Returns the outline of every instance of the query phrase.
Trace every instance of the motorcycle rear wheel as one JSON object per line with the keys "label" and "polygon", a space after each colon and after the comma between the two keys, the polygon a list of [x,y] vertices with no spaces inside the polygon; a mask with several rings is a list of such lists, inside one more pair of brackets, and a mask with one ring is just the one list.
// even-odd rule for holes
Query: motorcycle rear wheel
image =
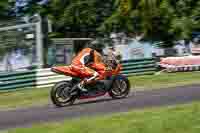
{"label": "motorcycle rear wheel", "polygon": [[56,105],[58,107],[62,107],[66,106],[71,105],[75,102],[76,98],[75,96],[71,96],[67,94],[68,92],[72,87],[72,83],[69,81],[63,81],[56,83],[52,88],[50,93],[51,97],[51,99],[54,105]]}

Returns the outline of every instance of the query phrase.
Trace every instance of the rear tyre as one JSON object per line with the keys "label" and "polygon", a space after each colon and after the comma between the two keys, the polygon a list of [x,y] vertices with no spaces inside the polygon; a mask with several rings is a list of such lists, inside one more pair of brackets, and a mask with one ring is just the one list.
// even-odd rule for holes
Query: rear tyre
{"label": "rear tyre", "polygon": [[113,99],[118,99],[127,97],[130,92],[130,84],[129,80],[125,77],[119,77],[121,78],[116,78],[113,82],[113,83],[112,87],[108,93]]}
{"label": "rear tyre", "polygon": [[76,96],[73,96],[69,95],[68,91],[69,93],[69,91],[72,87],[73,86],[71,82],[69,81],[63,81],[59,82],[52,87],[50,95],[51,95],[51,99],[54,105],[56,105],[58,107],[62,107],[66,106],[71,105],[75,102],[76,98]]}

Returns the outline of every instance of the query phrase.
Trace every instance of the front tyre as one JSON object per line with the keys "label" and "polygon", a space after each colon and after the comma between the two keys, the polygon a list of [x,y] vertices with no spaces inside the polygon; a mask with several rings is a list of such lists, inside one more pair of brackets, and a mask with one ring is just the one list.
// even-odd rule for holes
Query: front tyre
{"label": "front tyre", "polygon": [[75,102],[76,98],[75,96],[72,96],[68,94],[69,91],[72,87],[73,86],[71,82],[69,81],[62,81],[57,83],[52,87],[51,91],[50,96],[51,94],[51,99],[54,105],[56,105],[58,107],[63,107],[68,105],[72,105]]}
{"label": "front tyre", "polygon": [[130,83],[128,79],[128,78],[121,76],[123,75],[118,75],[120,76],[117,76],[114,80],[111,88],[109,92],[107,93],[114,99],[118,99],[127,97],[130,92]]}

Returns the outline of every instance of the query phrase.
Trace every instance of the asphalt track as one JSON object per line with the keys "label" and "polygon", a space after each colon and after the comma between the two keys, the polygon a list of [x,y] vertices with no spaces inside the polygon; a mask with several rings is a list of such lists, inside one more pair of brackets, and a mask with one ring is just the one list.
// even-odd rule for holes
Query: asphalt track
{"label": "asphalt track", "polygon": [[90,101],[81,101],[72,106],[61,108],[57,108],[51,104],[41,107],[34,107],[25,109],[21,109],[8,111],[0,111],[0,130],[4,130],[9,128],[24,127],[28,127],[32,125],[32,124],[36,124],[46,122],[50,122],[61,121],[65,119],[70,119],[82,117],[89,117],[99,115],[106,115],[112,113],[122,112],[126,112],[132,110],[142,108],[171,105],[180,104],[186,103],[194,101],[200,101],[200,85],[191,85],[189,86],[179,87],[162,89],[156,90],[144,91],[132,92],[127,99],[123,99],[117,100],[113,100],[107,96]]}

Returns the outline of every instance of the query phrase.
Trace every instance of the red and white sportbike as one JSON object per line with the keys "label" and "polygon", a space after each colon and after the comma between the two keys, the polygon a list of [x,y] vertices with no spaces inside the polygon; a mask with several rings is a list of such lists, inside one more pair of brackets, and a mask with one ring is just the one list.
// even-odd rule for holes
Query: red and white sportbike
{"label": "red and white sportbike", "polygon": [[109,71],[107,71],[107,75],[105,79],[103,80],[99,80],[94,83],[85,85],[84,87],[89,91],[85,92],[84,92],[79,89],[77,85],[83,80],[88,77],[82,77],[75,72],[71,71],[70,67],[65,68],[65,72],[62,71],[62,72],[57,69],[60,66],[56,67],[53,67],[51,70],[56,73],[61,74],[72,77],[73,78],[69,81],[62,81],[57,83],[52,87],[51,92],[51,99],[53,103],[54,104],[59,107],[67,106],[68,105],[72,105],[75,101],[77,99],[86,99],[93,98],[106,95],[108,93],[111,98],[116,99],[124,98],[129,94],[130,90],[130,85],[129,81],[127,77],[120,74],[122,67],[120,63],[119,64],[117,60],[113,59],[114,60],[104,61],[110,63],[107,63],[111,66]]}

